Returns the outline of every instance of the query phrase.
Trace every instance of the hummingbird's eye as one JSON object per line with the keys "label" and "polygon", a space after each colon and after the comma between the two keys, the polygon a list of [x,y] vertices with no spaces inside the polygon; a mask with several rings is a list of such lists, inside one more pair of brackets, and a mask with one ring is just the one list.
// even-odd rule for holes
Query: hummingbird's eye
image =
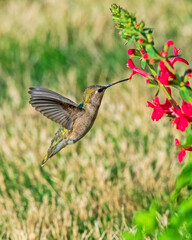
{"label": "hummingbird's eye", "polygon": [[98,91],[100,94],[103,90],[103,88],[98,89]]}

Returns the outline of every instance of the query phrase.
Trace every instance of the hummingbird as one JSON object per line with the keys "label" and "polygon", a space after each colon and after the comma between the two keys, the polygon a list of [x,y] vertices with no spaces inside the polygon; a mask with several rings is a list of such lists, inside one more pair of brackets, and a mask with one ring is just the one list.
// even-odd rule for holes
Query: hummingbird
{"label": "hummingbird", "polygon": [[51,142],[49,149],[42,162],[42,166],[52,157],[62,149],[67,146],[75,143],[87,134],[87,133],[91,128],[97,116],[98,111],[101,104],[102,99],[106,89],[119,83],[129,80],[129,78],[105,85],[93,85],[88,87],[85,91],[83,95],[83,100],[81,104],[77,104],[71,100],[53,91],[43,88],[37,87],[30,87],[28,92],[30,95],[30,99],[29,103],[38,111],[51,120],[61,125]]}

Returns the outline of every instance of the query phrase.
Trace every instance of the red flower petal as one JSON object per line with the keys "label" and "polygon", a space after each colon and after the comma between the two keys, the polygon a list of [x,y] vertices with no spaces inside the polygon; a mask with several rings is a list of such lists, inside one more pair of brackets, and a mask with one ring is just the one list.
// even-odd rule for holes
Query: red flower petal
{"label": "red flower petal", "polygon": [[188,126],[188,121],[186,117],[184,116],[179,116],[181,117],[176,117],[173,123],[176,124],[176,128],[181,131],[184,132]]}
{"label": "red flower petal", "polygon": [[135,66],[132,60],[130,59],[129,58],[127,66],[133,70]]}
{"label": "red flower petal", "polygon": [[176,137],[175,140],[175,146],[180,146],[180,142]]}
{"label": "red flower petal", "polygon": [[189,65],[188,61],[182,58],[178,57],[174,57],[170,59],[171,66],[172,65],[176,62],[179,61],[177,62],[182,62],[188,65]]}
{"label": "red flower petal", "polygon": [[187,116],[192,117],[192,108],[191,104],[184,101],[183,102],[181,108],[182,112]]}
{"label": "red flower petal", "polygon": [[175,57],[176,56],[176,54],[177,56],[180,51],[180,49],[177,49],[174,45],[173,49]]}
{"label": "red flower petal", "polygon": [[137,73],[145,77],[148,77],[149,75],[149,74],[140,69],[136,67],[131,59],[129,59],[128,62],[127,67],[131,68],[133,71],[133,72],[130,77],[131,79],[133,75]]}
{"label": "red flower petal", "polygon": [[184,157],[185,157],[186,153],[185,149],[180,149],[178,156],[179,162],[182,162]]}

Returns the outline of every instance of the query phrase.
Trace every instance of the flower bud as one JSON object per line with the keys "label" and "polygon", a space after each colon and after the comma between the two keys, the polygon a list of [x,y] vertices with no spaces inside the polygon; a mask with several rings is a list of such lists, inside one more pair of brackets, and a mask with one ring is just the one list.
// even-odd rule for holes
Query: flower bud
{"label": "flower bud", "polygon": [[143,60],[144,58],[145,60],[149,58],[149,54],[145,53],[143,56]]}
{"label": "flower bud", "polygon": [[166,43],[167,46],[169,47],[173,45],[173,41],[172,40],[168,40]]}
{"label": "flower bud", "polygon": [[154,64],[154,59],[150,59],[149,62],[150,64]]}
{"label": "flower bud", "polygon": [[134,49],[128,49],[127,54],[130,56],[134,54],[135,54],[136,50]]}
{"label": "flower bud", "polygon": [[167,57],[168,53],[167,51],[164,51],[160,53],[162,57]]}
{"label": "flower bud", "polygon": [[146,82],[148,85],[150,83],[150,79],[147,79]]}

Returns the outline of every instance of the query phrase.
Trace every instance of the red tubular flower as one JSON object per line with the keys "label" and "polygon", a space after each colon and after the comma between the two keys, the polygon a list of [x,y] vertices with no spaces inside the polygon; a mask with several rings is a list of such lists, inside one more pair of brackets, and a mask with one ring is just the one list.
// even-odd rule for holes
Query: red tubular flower
{"label": "red tubular flower", "polygon": [[143,43],[144,41],[141,37],[139,40],[139,43]]}
{"label": "red tubular flower", "polygon": [[144,49],[141,49],[140,52],[142,55],[146,52],[145,51]]}
{"label": "red tubular flower", "polygon": [[160,120],[163,116],[165,114],[171,113],[171,110],[170,109],[172,105],[167,98],[164,104],[160,104],[159,99],[157,96],[153,99],[153,103],[149,102],[147,102],[148,104],[147,106],[152,108],[154,109],[151,117],[153,121],[156,120],[156,121]]}
{"label": "red tubular flower", "polygon": [[174,63],[178,61],[178,62],[182,62],[188,65],[189,65],[188,61],[185,60],[185,59],[178,57],[174,57],[169,60],[171,61],[169,61],[172,66],[173,66]]}
{"label": "red tubular flower", "polygon": [[160,77],[159,75],[158,79],[160,82],[161,83],[164,85],[168,85],[172,82],[168,80],[171,79],[175,79],[176,77],[174,74],[169,71],[165,65],[164,61],[160,61],[159,63],[159,67],[161,71],[160,73]]}
{"label": "red tubular flower", "polygon": [[191,104],[186,102],[185,103],[184,99],[182,105],[180,110],[180,108],[176,108],[174,105],[173,110],[173,114],[177,115],[176,116],[173,122],[173,126],[175,124],[177,129],[183,132],[185,131],[189,124],[189,122],[192,122],[192,108]]}
{"label": "red tubular flower", "polygon": [[145,77],[149,77],[149,74],[140,69],[136,67],[131,59],[129,59],[127,65],[127,67],[131,68],[133,71],[131,75],[130,74],[130,79],[131,79],[133,75],[138,74],[139,74]]}
{"label": "red tubular flower", "polygon": [[179,147],[180,149],[178,156],[179,163],[180,162],[182,162],[184,157],[185,157],[186,153],[186,151],[192,151],[192,146],[185,146],[181,145],[179,140],[176,138],[175,141],[175,146]]}
{"label": "red tubular flower", "polygon": [[[161,71],[159,76],[158,79],[163,85],[167,85],[171,84],[171,79],[175,79],[176,77],[176,75],[169,71],[166,66],[164,61],[160,61],[159,63],[159,67]],[[188,65],[190,64],[184,59],[179,57],[174,57],[169,60],[166,60],[167,62],[172,68],[174,71],[174,66],[173,68],[174,63],[178,61],[178,62],[182,62]]]}

